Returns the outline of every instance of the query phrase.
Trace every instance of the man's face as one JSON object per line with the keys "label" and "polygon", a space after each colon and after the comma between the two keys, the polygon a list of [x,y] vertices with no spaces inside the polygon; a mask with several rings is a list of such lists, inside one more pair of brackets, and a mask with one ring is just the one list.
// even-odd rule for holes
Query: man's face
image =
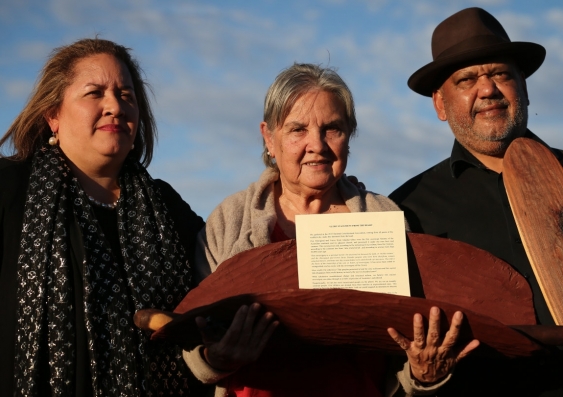
{"label": "man's face", "polygon": [[434,104],[439,120],[447,120],[457,140],[470,152],[489,156],[502,157],[511,141],[518,137],[523,136],[527,127],[527,111],[528,99],[525,78],[513,63],[507,62],[492,62],[465,67],[454,72],[433,95]]}

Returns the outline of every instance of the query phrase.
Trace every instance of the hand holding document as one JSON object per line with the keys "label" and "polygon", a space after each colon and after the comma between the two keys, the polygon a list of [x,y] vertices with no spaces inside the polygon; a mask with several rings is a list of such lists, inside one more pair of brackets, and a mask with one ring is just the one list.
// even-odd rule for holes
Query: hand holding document
{"label": "hand holding document", "polygon": [[371,212],[336,214],[296,215],[297,254],[299,287],[305,289],[339,288],[410,296],[404,217],[402,210],[391,212]]}

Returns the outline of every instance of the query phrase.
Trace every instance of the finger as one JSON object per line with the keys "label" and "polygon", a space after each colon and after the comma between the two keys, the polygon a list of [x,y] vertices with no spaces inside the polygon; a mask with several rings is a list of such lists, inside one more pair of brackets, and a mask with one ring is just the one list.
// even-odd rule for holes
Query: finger
{"label": "finger", "polygon": [[253,337],[256,319],[260,309],[260,305],[257,303],[253,303],[247,310],[243,325],[241,329],[239,340],[239,344],[246,344],[251,341]]}
{"label": "finger", "polygon": [[460,352],[456,358],[456,362],[458,362],[465,357],[479,346],[480,342],[476,339],[474,339]]}
{"label": "finger", "polygon": [[416,347],[422,350],[425,346],[425,338],[424,325],[422,316],[418,313],[416,313],[413,318],[413,337],[414,341],[413,342]]}
{"label": "finger", "polygon": [[258,358],[261,354],[279,324],[279,321],[272,321],[268,326],[264,332],[262,334],[259,339],[259,343],[257,344],[255,349],[256,353],[256,358]]}
{"label": "finger", "polygon": [[246,319],[248,310],[249,310],[248,306],[242,305],[237,311],[230,326],[221,340],[221,344],[232,345],[236,345],[241,337],[241,335]]}
{"label": "finger", "polygon": [[463,319],[463,313],[457,310],[452,318],[452,321],[449,329],[446,335],[442,344],[442,348],[447,350],[453,348],[457,341],[459,335],[460,329]]}
{"label": "finger", "polygon": [[270,312],[266,312],[257,322],[255,326],[253,331],[253,335],[260,337],[262,336],[274,319],[274,315]]}
{"label": "finger", "polygon": [[405,351],[409,349],[410,347],[410,340],[409,340],[393,328],[388,328],[387,330],[392,339]]}
{"label": "finger", "polygon": [[427,344],[430,346],[438,346],[440,338],[440,309],[435,306],[430,309],[429,319],[429,323],[427,339]]}

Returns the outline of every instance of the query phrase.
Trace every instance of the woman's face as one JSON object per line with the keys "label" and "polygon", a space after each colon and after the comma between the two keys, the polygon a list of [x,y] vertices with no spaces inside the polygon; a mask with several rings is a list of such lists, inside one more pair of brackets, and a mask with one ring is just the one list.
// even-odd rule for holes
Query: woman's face
{"label": "woman's face", "polygon": [[109,54],[97,54],[78,61],[74,68],[74,80],[66,89],[62,103],[56,114],[47,117],[51,130],[57,134],[60,147],[71,162],[84,172],[107,166],[120,167],[131,149],[136,135],[139,116],[139,111],[131,77],[129,71],[121,61]]}
{"label": "woman's face", "polygon": [[307,195],[314,195],[328,191],[344,173],[347,163],[349,136],[343,103],[333,94],[322,90],[314,90],[302,95],[295,103],[282,125],[276,127],[271,132],[264,121],[261,125],[261,131],[271,156],[275,159],[280,171],[280,178],[284,189],[290,189],[295,193]]}

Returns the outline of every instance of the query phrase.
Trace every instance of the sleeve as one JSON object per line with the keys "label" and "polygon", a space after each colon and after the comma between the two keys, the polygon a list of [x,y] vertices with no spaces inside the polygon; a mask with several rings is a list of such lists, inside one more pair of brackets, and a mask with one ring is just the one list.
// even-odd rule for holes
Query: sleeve
{"label": "sleeve", "polygon": [[155,180],[155,181],[161,192],[163,200],[166,204],[173,221],[180,240],[183,244],[187,254],[190,265],[194,268],[196,262],[195,259],[196,241],[198,232],[203,229],[205,223],[202,218],[195,213],[191,208],[169,184],[161,180]]}
{"label": "sleeve", "polygon": [[397,366],[400,366],[400,361],[397,359],[392,362],[391,368],[395,368],[390,371],[389,372],[386,383],[385,397],[401,397],[424,396],[431,396],[436,395],[440,388],[446,384],[452,378],[452,372],[439,382],[428,386],[423,385],[414,378],[412,377],[408,361],[406,362],[397,370]]}
{"label": "sleeve", "polygon": [[203,345],[200,345],[189,351],[183,351],[183,358],[195,377],[205,384],[214,384],[233,373],[234,372],[228,372],[220,371],[210,366],[203,357],[202,353]]}
{"label": "sleeve", "polygon": [[[226,254],[224,249],[225,241],[228,240],[225,236],[226,232],[226,215],[225,204],[222,203],[211,213],[204,228],[198,233],[195,253],[194,274],[196,284],[198,284],[213,272],[222,261],[222,257]],[[215,384],[232,373],[226,372],[217,370],[210,366],[203,357],[202,353],[203,345],[200,345],[189,351],[183,351],[183,356],[184,360],[196,378],[205,384]]]}
{"label": "sleeve", "polygon": [[197,284],[214,272],[221,263],[232,256],[241,231],[244,203],[244,192],[240,192],[236,194],[228,197],[212,211],[208,218],[205,226],[198,235],[195,256],[195,275]]}

